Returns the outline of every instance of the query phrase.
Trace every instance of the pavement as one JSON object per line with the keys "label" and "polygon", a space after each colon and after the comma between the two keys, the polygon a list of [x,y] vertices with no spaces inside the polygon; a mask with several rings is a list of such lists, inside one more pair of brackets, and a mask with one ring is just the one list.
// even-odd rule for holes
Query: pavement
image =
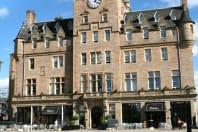
{"label": "pavement", "polygon": [[[187,129],[183,129],[181,130],[177,129],[173,130],[169,129],[136,129],[120,130],[96,130],[90,129],[92,130],[86,129],[82,129],[84,130],[66,130],[63,132],[187,132]],[[58,132],[62,130],[34,130],[30,131],[29,129],[29,132]],[[21,132],[19,131],[27,132],[27,129],[26,131],[24,130],[20,130],[16,131],[15,129],[15,131],[11,130],[0,130],[0,132]],[[198,132],[198,129],[192,129],[192,132]]]}

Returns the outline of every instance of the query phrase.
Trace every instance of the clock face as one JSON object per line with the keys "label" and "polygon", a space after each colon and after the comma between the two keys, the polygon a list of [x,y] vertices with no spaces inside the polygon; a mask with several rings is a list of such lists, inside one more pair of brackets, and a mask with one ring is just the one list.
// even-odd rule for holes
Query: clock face
{"label": "clock face", "polygon": [[96,8],[101,4],[102,0],[88,0],[87,3],[90,8]]}

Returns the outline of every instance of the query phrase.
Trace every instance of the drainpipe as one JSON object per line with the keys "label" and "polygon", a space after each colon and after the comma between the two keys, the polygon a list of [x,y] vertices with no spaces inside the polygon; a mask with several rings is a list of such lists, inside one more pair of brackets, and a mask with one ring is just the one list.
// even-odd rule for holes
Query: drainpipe
{"label": "drainpipe", "polygon": [[182,86],[182,82],[181,69],[181,60],[180,62],[181,57],[180,54],[181,56],[180,45],[180,38],[179,31],[178,27],[176,27],[177,37],[177,50],[178,64],[179,71],[180,81],[180,89]]}

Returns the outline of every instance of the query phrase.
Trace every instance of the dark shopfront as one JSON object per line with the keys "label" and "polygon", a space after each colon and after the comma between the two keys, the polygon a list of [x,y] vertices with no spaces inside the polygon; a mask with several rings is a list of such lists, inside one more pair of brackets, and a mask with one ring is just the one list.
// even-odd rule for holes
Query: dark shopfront
{"label": "dark shopfront", "polygon": [[146,126],[150,127],[159,128],[160,123],[162,122],[166,122],[166,118],[165,120],[166,117],[165,112],[164,103],[160,103],[162,102],[158,103],[154,102],[155,103],[146,103],[146,118],[148,125]]}
{"label": "dark shopfront", "polygon": [[[15,120],[17,124],[31,124],[31,119],[33,124],[54,124],[56,120],[60,123],[59,124],[63,121],[63,122],[67,121],[71,118],[72,114],[72,107],[70,106],[45,106],[43,110],[41,106],[33,106],[32,109],[32,120],[31,117],[31,107],[17,107],[17,112],[15,116]],[[63,107],[63,111],[62,113],[62,109]]]}
{"label": "dark shopfront", "polygon": [[[183,122],[187,122],[190,118],[190,122],[192,123],[191,114],[191,105],[189,101],[178,101],[174,102],[171,102],[171,110],[170,108],[171,114],[171,121],[173,126],[174,124],[174,119],[178,120],[176,119],[180,118]],[[176,122],[174,127],[177,127],[177,123]]]}

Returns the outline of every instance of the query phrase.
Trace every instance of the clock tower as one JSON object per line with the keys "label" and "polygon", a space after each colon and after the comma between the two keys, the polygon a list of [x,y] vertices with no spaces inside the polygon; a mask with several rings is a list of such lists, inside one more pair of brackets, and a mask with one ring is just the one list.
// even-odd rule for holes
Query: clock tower
{"label": "clock tower", "polygon": [[[120,33],[121,23],[123,19],[124,13],[130,12],[130,0],[74,0],[74,4],[73,41],[73,100],[74,114],[80,114],[82,121],[85,121],[81,124],[85,124],[86,128],[96,128],[100,125],[100,121],[103,117],[109,113],[108,109],[109,103],[107,97],[107,93],[115,91],[120,89],[121,80],[120,71]],[[121,118],[121,115],[116,118]]]}

